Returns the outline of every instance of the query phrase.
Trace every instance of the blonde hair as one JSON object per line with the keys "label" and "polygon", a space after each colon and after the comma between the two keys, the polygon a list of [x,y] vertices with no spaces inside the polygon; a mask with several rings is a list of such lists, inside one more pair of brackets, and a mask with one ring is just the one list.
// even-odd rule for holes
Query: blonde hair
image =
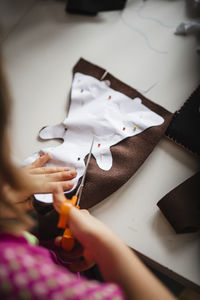
{"label": "blonde hair", "polygon": [[[2,188],[0,191],[0,207],[1,211],[0,220],[0,231],[11,230],[17,224],[25,225],[25,227],[30,227],[32,224],[29,217],[24,214],[3,192],[3,186],[7,184],[12,188],[16,190],[20,190],[24,188],[28,184],[25,179],[23,175],[21,170],[16,167],[11,160],[10,154],[9,143],[7,132],[7,128],[9,123],[11,102],[11,97],[10,97],[4,72],[3,71],[2,60],[2,56],[0,52],[0,187]],[[3,217],[3,209],[7,209],[11,211],[15,217],[9,219]]]}

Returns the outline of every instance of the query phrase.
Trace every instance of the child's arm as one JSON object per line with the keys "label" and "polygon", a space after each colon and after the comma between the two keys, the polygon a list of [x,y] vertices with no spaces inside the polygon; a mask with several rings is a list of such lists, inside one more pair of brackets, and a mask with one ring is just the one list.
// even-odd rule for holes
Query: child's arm
{"label": "child's arm", "polygon": [[[84,247],[84,256],[87,261],[93,261],[97,263],[105,280],[118,283],[123,289],[126,295],[127,299],[135,299],[141,300],[145,299],[152,300],[171,300],[175,299],[171,294],[152,274],[139,259],[108,227],[92,216],[87,211],[83,210],[81,211],[73,207],[70,207],[69,214],[68,224],[72,232],[77,239]],[[54,207],[59,213],[61,205],[65,199],[63,194],[59,190],[54,196]]]}

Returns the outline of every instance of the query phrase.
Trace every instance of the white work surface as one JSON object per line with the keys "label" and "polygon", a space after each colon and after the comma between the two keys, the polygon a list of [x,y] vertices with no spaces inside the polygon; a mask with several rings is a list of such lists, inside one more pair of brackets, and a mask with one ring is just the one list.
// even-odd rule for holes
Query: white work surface
{"label": "white work surface", "polygon": [[[64,12],[65,1],[3,0],[0,5],[0,17],[5,29],[3,39],[4,59],[14,102],[12,124],[12,145],[14,158],[20,162],[32,153],[50,145],[58,145],[57,141],[42,142],[37,139],[38,132],[43,126],[57,124],[65,118],[67,111],[68,99],[72,78],[72,69],[75,63],[82,57],[106,69],[115,76],[144,94],[148,98],[161,105],[172,112],[178,109],[197,86],[200,78],[199,67],[199,58],[195,51],[196,39],[192,36],[182,37],[174,35],[174,31],[178,23],[183,20],[187,20],[185,2],[181,0],[174,1],[168,0],[128,1],[126,7],[123,11],[99,13],[96,17],[69,15]],[[194,283],[200,286],[200,251],[199,234],[185,234],[177,235],[160,212],[156,204],[166,193],[199,170],[199,160],[166,139],[163,138],[142,166],[130,180],[120,189],[95,207],[91,209],[91,213],[111,227],[127,244],[152,260]]]}

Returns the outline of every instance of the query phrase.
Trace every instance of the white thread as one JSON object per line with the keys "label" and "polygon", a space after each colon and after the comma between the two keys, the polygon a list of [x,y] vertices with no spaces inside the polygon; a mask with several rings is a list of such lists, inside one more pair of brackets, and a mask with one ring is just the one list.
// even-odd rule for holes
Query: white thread
{"label": "white thread", "polygon": [[153,84],[147,89],[146,90],[138,89],[136,90],[144,94],[146,94],[155,87],[158,83],[159,82],[156,82]]}
{"label": "white thread", "polygon": [[144,32],[139,29],[135,26],[127,23],[122,16],[122,14],[120,17],[122,22],[128,27],[136,32],[141,36],[143,37],[146,42],[149,49],[159,54],[167,54],[168,52],[169,51],[161,50],[157,49],[151,45],[151,43],[149,39]]}
{"label": "white thread", "polygon": [[149,16],[145,16],[141,14],[144,9],[146,5],[146,1],[143,1],[143,2],[139,7],[137,10],[137,14],[140,18],[152,21],[159,24],[160,25],[166,28],[174,28],[177,26],[173,25],[169,25],[156,18]]}

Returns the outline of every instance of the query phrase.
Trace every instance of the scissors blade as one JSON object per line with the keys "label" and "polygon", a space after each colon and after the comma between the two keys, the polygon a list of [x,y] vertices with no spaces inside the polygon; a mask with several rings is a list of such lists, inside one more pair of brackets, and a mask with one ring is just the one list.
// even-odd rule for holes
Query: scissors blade
{"label": "scissors blade", "polygon": [[94,136],[92,142],[90,149],[89,155],[87,161],[84,173],[79,187],[76,193],[76,197],[79,193],[78,201],[77,202],[77,206],[79,205],[82,193],[82,191],[84,184],[87,171],[88,166],[90,161],[93,147],[94,141]]}
{"label": "scissors blade", "polygon": [[86,165],[83,177],[81,181],[81,185],[83,185],[85,180],[85,178],[87,171],[88,166],[91,158],[92,150],[94,142],[94,136],[93,138],[90,150]]}

